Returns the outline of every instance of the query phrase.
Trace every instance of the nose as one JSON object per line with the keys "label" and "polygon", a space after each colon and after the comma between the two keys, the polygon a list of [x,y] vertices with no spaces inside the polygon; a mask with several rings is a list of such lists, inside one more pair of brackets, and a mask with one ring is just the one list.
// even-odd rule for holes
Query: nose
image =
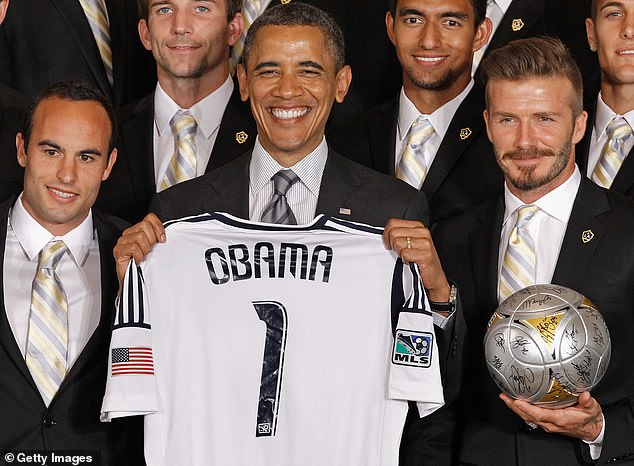
{"label": "nose", "polygon": [[422,27],[419,39],[419,46],[425,49],[430,50],[439,47],[440,39],[440,33],[437,27],[437,25],[430,21],[427,21]]}
{"label": "nose", "polygon": [[174,11],[173,17],[172,28],[174,33],[179,35],[191,33],[191,18],[189,10],[178,9]]}
{"label": "nose", "polygon": [[531,122],[522,121],[518,126],[516,137],[515,146],[522,149],[525,149],[536,146],[536,140],[535,135],[536,133]]}
{"label": "nose", "polygon": [[58,180],[65,184],[70,184],[77,179],[77,162],[75,158],[71,156],[66,155],[61,158],[58,166],[57,175]]}
{"label": "nose", "polygon": [[277,95],[284,98],[289,98],[294,97],[301,94],[302,90],[300,83],[300,78],[293,72],[285,72],[283,69],[277,83],[276,90]]}

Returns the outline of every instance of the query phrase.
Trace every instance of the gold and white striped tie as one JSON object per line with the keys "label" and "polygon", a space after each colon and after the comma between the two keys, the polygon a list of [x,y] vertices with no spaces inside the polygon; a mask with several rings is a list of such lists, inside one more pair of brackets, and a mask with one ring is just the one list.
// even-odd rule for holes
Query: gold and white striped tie
{"label": "gold and white striped tie", "polygon": [[396,170],[396,176],[417,189],[421,188],[428,170],[424,157],[424,144],[431,138],[435,132],[434,128],[429,121],[420,115],[412,124],[405,148]]}
{"label": "gold and white striped tie", "polygon": [[67,299],[61,283],[56,273],[56,269],[62,257],[68,250],[62,241],[51,241],[44,247],[40,253],[38,268],[32,287],[31,306],[25,360],[31,374],[42,396],[44,403],[48,406],[65,377],[67,370],[68,322],[68,310]]}
{"label": "gold and white striped tie", "polygon": [[234,72],[240,60],[243,50],[246,37],[250,26],[257,18],[260,15],[262,6],[260,0],[243,0],[242,10],[241,10],[243,21],[243,31],[237,42],[233,45],[231,53],[231,64],[232,72]]}
{"label": "gold and white striped tie", "polygon": [[113,87],[113,66],[109,27],[106,7],[103,0],[79,0],[80,3],[85,13],[97,44],[110,86]]}
{"label": "gold and white striped tie", "polygon": [[536,263],[535,244],[527,229],[527,224],[535,215],[540,208],[534,205],[525,205],[518,209],[516,223],[509,237],[508,245],[503,258],[499,284],[499,292],[501,300],[505,299],[515,292],[530,285],[535,285],[535,271]]}
{"label": "gold and white striped tie", "polygon": [[197,163],[195,137],[197,129],[197,123],[191,113],[187,111],[179,110],[170,121],[170,125],[175,137],[175,147],[173,155],[164,177],[160,186],[160,191],[181,182],[196,177],[196,169]]}
{"label": "gold and white striped tie", "polygon": [[595,167],[592,174],[592,180],[599,185],[606,188],[610,188],[626,156],[625,144],[632,136],[632,129],[624,118],[620,117],[614,117],[607,126],[608,141],[606,143],[600,158]]}

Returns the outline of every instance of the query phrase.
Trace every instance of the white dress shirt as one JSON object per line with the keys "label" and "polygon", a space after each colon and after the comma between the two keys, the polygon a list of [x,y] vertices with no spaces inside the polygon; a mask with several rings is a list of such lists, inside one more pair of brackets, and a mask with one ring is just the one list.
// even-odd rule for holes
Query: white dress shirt
{"label": "white dress shirt", "polygon": [[259,221],[264,210],[271,201],[273,194],[273,182],[271,178],[280,170],[288,168],[294,171],[300,179],[290,187],[286,197],[299,225],[311,222],[315,216],[321,181],[328,154],[327,142],[324,138],[318,147],[296,164],[290,167],[283,167],[268,154],[260,143],[259,138],[256,138],[249,169],[250,184],[249,195],[249,219],[255,221]]}
{"label": "white dress shirt", "polygon": [[403,151],[406,145],[411,126],[416,119],[421,116],[427,119],[435,130],[435,132],[424,145],[423,150],[425,162],[427,167],[431,167],[440,146],[448,128],[458,108],[474,86],[473,78],[463,91],[456,97],[437,109],[432,114],[421,114],[414,104],[407,96],[402,87],[399,99],[399,112],[396,130],[395,147],[395,173],[402,156]]}
{"label": "white dress shirt", "polygon": [[493,0],[489,2],[488,1],[486,15],[492,21],[492,32],[488,42],[479,50],[474,55],[472,69],[472,75],[474,74],[481,61],[486,50],[497,29],[501,23],[512,1],[513,0]]}
{"label": "white dress shirt", "polygon": [[[592,134],[590,142],[590,146],[587,164],[587,176],[591,178],[595,167],[599,161],[605,146],[608,141],[607,126],[614,117],[621,116],[627,121],[630,127],[634,128],[634,109],[622,115],[617,114],[603,101],[601,93],[598,94],[597,101],[594,125],[592,127]],[[634,147],[634,138],[629,138],[624,145],[625,153],[629,154],[630,150]]]}
{"label": "white dress shirt", "polygon": [[30,313],[32,283],[37,272],[40,251],[50,241],[54,239],[63,241],[70,251],[62,257],[56,270],[66,294],[68,303],[68,337],[67,368],[72,366],[99,324],[101,313],[101,279],[99,247],[96,232],[93,226],[92,213],[78,226],[64,236],[56,237],[38,223],[24,208],[21,195],[9,214],[3,270],[4,302],[9,323],[21,353],[25,356]]}
{"label": "white dress shirt", "polygon": [[[581,173],[576,166],[573,175],[561,185],[533,203],[540,208],[528,223],[526,227],[535,244],[536,252],[536,284],[542,284],[551,283],[573,206],[581,181]],[[509,237],[517,219],[517,211],[521,206],[527,205],[511,193],[505,183],[504,193],[505,203],[504,221],[501,233],[498,260],[498,284],[500,277],[503,259],[508,243]],[[589,444],[591,457],[596,460],[600,455],[605,428],[605,420],[604,418],[603,429],[597,438],[592,442],[584,442]],[[502,302],[498,286],[498,302]]]}
{"label": "white dress shirt", "polygon": [[170,125],[170,120],[180,110],[188,110],[196,120],[197,128],[195,139],[197,160],[196,177],[205,173],[224,113],[233,91],[234,85],[232,79],[228,76],[225,82],[215,91],[188,109],[182,109],[167,94],[158,83],[154,96],[155,121],[153,136],[154,170],[157,193],[159,189],[175,150],[175,138]]}

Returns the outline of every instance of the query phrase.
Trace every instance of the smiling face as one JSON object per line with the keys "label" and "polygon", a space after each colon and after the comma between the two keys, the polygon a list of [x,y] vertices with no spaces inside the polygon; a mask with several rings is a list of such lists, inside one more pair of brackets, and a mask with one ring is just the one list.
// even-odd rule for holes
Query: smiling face
{"label": "smiling face", "polygon": [[229,47],[237,41],[242,31],[242,19],[239,13],[231,21],[227,21],[227,10],[224,0],[150,0],[148,20],[143,19],[139,20],[139,34],[145,49],[151,50],[157,63],[157,74],[162,85],[187,80],[210,81],[217,87],[227,78],[229,70]]}
{"label": "smiling face", "polygon": [[386,16],[386,25],[389,37],[396,48],[397,55],[403,69],[403,80],[405,91],[409,96],[420,90],[433,91],[443,95],[446,103],[461,92],[470,81],[473,53],[487,43],[491,30],[491,23],[487,18],[479,25],[475,26],[473,3],[469,0],[398,0],[394,18],[390,12]]}
{"label": "smiling face", "polygon": [[98,195],[101,182],[108,177],[116,158],[116,149],[108,156],[109,141],[111,134],[111,125],[106,110],[97,101],[73,101],[50,96],[41,101],[33,116],[30,140],[27,149],[20,133],[16,139],[18,162],[25,168],[24,189],[22,200],[24,206],[34,219],[54,235],[61,236],[79,225],[87,216]]}
{"label": "smiling face", "polygon": [[574,92],[571,82],[563,77],[540,77],[523,79],[518,81],[495,79],[490,80],[487,86],[488,107],[484,114],[488,135],[493,144],[497,161],[504,174],[507,185],[511,192],[523,201],[529,204],[560,185],[571,176],[574,170],[575,162],[573,145],[580,141],[584,133],[587,114],[583,112],[575,117],[572,107]]}
{"label": "smiling face", "polygon": [[586,19],[586,28],[589,46],[598,53],[598,58],[602,74],[602,87],[610,88],[634,85],[634,0],[597,0],[596,20]]}
{"label": "smiling face", "polygon": [[313,26],[279,26],[267,25],[258,30],[247,63],[238,67],[238,76],[242,100],[249,100],[257,126],[259,140],[267,152],[282,165],[287,167],[293,165],[314,150],[322,141],[327,120],[334,101],[342,102],[347,92],[351,78],[351,70],[347,65],[338,71],[324,35],[320,28]]}

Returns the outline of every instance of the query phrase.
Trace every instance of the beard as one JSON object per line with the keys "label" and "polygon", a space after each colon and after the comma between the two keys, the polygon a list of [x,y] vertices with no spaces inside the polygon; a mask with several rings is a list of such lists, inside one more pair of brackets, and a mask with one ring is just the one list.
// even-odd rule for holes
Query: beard
{"label": "beard", "polygon": [[419,75],[408,69],[404,69],[405,73],[411,82],[418,88],[428,90],[446,90],[452,86],[461,75],[455,70],[449,69],[441,76],[434,78],[427,78],[424,76]]}
{"label": "beard", "polygon": [[[541,187],[549,183],[557,177],[564,169],[570,160],[572,143],[569,141],[556,152],[551,149],[538,149],[533,147],[526,149],[520,149],[502,154],[497,156],[498,162],[502,169],[508,182],[518,190],[523,191],[531,191]],[[536,158],[537,157],[554,157],[554,162],[548,171],[542,175],[535,173],[536,166],[519,168],[520,174],[514,177],[508,168],[502,162],[505,160],[519,160]]]}

